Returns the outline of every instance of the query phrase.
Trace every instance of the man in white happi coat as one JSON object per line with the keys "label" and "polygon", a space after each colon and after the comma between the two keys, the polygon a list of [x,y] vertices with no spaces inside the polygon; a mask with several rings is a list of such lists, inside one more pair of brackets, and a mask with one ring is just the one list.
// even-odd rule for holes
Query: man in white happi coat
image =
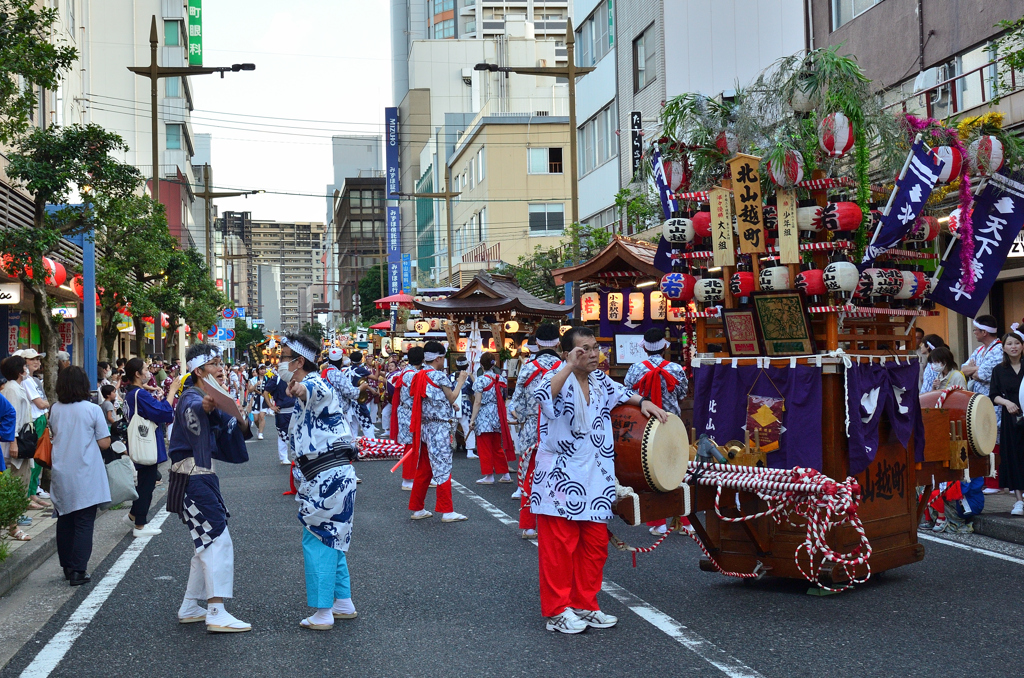
{"label": "man in white happi coat", "polygon": [[669,414],[648,400],[618,384],[598,369],[600,347],[591,329],[575,326],[562,335],[561,346],[566,357],[562,368],[547,374],[535,395],[541,407],[540,439],[531,495],[531,510],[537,516],[541,611],[547,619],[546,629],[566,633],[580,633],[589,627],[608,628],[618,623],[616,618],[600,611],[596,596],[601,587],[609,540],[607,526],[612,517],[612,504],[616,497],[614,466],[614,442],[610,413],[613,408],[624,403],[639,405],[644,415],[666,422]]}
{"label": "man in white happi coat", "polygon": [[[992,372],[995,367],[1002,363],[1003,357],[1002,343],[999,337],[996,318],[990,315],[981,315],[972,321],[974,338],[980,345],[971,354],[969,358],[962,366],[962,371],[969,380],[967,388],[971,391],[985,395],[989,395]],[[1002,407],[996,407],[997,431],[1001,421]]]}

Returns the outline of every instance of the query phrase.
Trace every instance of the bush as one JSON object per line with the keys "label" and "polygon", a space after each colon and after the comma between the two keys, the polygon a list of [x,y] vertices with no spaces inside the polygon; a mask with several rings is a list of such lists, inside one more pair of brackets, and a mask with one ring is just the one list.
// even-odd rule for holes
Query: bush
{"label": "bush", "polygon": [[[27,489],[20,479],[12,475],[11,470],[0,473],[0,528],[4,528],[15,523],[19,517],[23,515],[29,504],[29,500],[27,496]],[[2,530],[0,534],[2,539],[6,537],[6,530]]]}

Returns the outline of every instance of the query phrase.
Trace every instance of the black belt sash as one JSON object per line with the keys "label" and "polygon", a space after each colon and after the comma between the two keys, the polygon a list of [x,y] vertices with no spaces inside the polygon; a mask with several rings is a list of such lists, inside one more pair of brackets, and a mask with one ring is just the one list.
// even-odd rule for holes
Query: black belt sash
{"label": "black belt sash", "polygon": [[307,481],[311,481],[319,474],[327,470],[347,464],[354,460],[356,452],[353,448],[338,442],[329,450],[311,459],[304,456],[298,457],[296,461],[302,474]]}

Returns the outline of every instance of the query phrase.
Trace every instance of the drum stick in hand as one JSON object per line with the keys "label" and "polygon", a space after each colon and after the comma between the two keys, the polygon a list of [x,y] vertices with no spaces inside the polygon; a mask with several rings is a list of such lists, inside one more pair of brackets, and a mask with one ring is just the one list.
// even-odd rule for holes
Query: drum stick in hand
{"label": "drum stick in hand", "polygon": [[406,461],[411,457],[414,451],[410,449],[410,451],[405,454],[392,468],[389,472],[393,473]]}

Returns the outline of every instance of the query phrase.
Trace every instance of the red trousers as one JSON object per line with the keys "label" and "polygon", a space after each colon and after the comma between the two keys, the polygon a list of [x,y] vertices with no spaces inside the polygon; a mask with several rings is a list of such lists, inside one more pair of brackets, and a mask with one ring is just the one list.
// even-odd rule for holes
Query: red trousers
{"label": "red trousers", "polygon": [[525,477],[523,477],[523,470],[520,468],[521,486],[522,493],[520,499],[519,524],[519,528],[524,530],[537,528],[537,520],[530,508],[530,497],[532,490],[532,481],[535,468],[536,454],[536,449],[531,456],[525,471]]}
{"label": "red trousers", "polygon": [[[416,461],[415,457],[411,457],[402,464],[401,472],[403,481],[410,481],[414,480],[416,468]],[[403,455],[408,453],[412,448],[411,444],[404,445]]]}
{"label": "red trousers", "polygon": [[[415,468],[414,484],[410,494],[409,509],[413,511],[424,510],[426,495],[433,475],[426,444],[421,442],[419,458]],[[451,478],[444,483],[436,486],[436,493],[435,512],[449,513],[454,511],[452,497]]]}
{"label": "red trousers", "polygon": [[500,431],[489,433],[476,433],[477,447],[477,453],[479,457],[482,475],[495,474],[509,474],[509,469],[504,450],[502,448]]}
{"label": "red trousers", "polygon": [[585,521],[575,521],[547,515],[536,515],[538,531],[539,575],[541,610],[543,616],[551,617],[559,614],[568,607],[586,610],[598,610],[597,594],[602,585],[603,568],[608,555],[608,529],[605,523]]}

